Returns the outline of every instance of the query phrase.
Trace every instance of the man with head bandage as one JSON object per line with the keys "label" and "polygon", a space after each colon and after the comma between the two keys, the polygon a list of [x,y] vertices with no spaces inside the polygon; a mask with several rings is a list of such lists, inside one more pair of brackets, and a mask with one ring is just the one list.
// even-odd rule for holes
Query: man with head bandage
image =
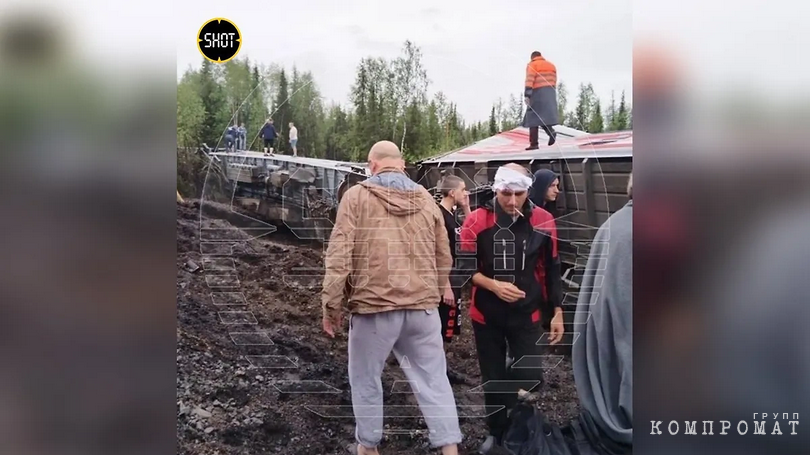
{"label": "man with head bandage", "polygon": [[[466,219],[461,229],[459,259],[473,283],[470,312],[484,389],[490,435],[479,449],[479,453],[491,453],[493,447],[500,444],[508,424],[507,413],[516,403],[518,389],[537,392],[542,383],[540,356],[542,349],[537,342],[557,344],[563,337],[561,272],[557,246],[556,224],[550,213],[534,205],[527,197],[533,181],[527,170],[519,165],[511,163],[497,169],[493,185],[495,198],[471,213]],[[541,324],[541,309],[547,306],[554,309],[550,335],[544,336]],[[516,361],[508,369],[506,365],[507,344]]]}
{"label": "man with head bandage", "polygon": [[533,182],[532,178],[528,176],[524,170],[518,170],[512,166],[507,165],[499,168],[496,173],[494,181],[493,188],[496,191],[501,191],[505,190],[513,192],[518,192],[527,191],[531,186]]}

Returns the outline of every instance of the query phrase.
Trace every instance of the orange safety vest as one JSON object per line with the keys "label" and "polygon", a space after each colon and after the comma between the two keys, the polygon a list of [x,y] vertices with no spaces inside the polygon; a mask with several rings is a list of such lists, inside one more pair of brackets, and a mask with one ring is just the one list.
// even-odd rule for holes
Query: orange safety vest
{"label": "orange safety vest", "polygon": [[537,56],[527,66],[526,72],[525,87],[527,89],[536,89],[544,87],[556,87],[557,79],[556,66],[541,56]]}

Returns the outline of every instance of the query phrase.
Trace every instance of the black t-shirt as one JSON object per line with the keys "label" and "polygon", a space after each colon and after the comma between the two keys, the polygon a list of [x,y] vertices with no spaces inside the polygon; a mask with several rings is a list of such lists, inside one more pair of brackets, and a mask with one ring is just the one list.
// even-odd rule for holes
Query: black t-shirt
{"label": "black t-shirt", "polygon": [[455,264],[455,259],[457,255],[456,245],[457,243],[457,239],[460,233],[460,225],[458,222],[454,212],[448,211],[444,206],[440,204],[444,218],[444,222],[449,240],[451,253]]}

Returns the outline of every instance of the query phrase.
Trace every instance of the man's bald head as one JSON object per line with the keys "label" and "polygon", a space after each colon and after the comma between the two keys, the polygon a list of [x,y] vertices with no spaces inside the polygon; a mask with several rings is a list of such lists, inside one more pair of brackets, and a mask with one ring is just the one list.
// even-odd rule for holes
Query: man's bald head
{"label": "man's bald head", "polygon": [[400,151],[396,144],[390,141],[379,141],[373,145],[369,152],[368,157],[369,160],[378,160],[392,158],[400,159],[401,155]]}
{"label": "man's bald head", "polygon": [[393,168],[400,170],[404,170],[404,162],[400,151],[396,144],[390,141],[379,141],[372,146],[368,155],[368,162],[372,174],[377,174],[380,170]]}

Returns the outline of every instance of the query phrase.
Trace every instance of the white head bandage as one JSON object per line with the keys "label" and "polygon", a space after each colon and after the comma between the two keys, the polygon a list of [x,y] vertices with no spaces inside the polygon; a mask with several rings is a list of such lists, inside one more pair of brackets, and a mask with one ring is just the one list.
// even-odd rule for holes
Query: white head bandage
{"label": "white head bandage", "polygon": [[493,190],[500,191],[506,190],[519,192],[528,190],[533,183],[532,178],[516,170],[503,166],[498,168],[494,179]]}

